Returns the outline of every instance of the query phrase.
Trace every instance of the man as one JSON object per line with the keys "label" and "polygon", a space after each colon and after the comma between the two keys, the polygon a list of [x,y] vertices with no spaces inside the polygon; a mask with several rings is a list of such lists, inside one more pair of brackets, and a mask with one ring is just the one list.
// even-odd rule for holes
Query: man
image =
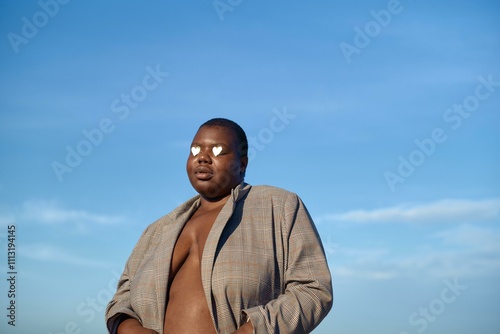
{"label": "man", "polygon": [[125,334],[157,333],[161,334],[266,333],[309,333],[319,324],[331,309],[333,297],[330,274],[319,235],[304,205],[298,196],[285,190],[268,186],[251,186],[243,181],[248,162],[246,135],[239,125],[227,119],[215,118],[201,125],[193,140],[186,168],[191,185],[199,194],[149,226],[143,233],[128,260],[114,296],[106,309],[106,322],[110,333]]}

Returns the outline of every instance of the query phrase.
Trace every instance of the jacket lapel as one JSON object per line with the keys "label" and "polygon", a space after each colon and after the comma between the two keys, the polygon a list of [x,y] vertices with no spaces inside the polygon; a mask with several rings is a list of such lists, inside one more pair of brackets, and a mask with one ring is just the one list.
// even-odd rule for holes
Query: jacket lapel
{"label": "jacket lapel", "polygon": [[202,282],[208,306],[213,318],[215,312],[212,307],[211,285],[212,279],[212,269],[214,265],[216,252],[220,237],[228,221],[231,217],[235,209],[237,202],[243,198],[247,194],[251,187],[251,186],[243,182],[233,189],[230,197],[217,217],[207,238],[203,252],[201,267]]}
{"label": "jacket lapel", "polygon": [[159,237],[158,254],[156,258],[156,278],[155,276],[156,291],[158,291],[157,312],[159,312],[158,317],[163,328],[166,307],[167,287],[169,281],[170,267],[173,251],[177,240],[184,226],[199,205],[199,197],[198,195],[185,203],[166,217],[166,221],[161,228],[161,236]]}

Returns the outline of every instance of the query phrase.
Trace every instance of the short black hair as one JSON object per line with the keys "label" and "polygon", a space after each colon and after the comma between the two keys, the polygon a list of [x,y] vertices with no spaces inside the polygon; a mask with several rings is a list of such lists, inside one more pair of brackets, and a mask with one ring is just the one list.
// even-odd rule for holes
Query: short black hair
{"label": "short black hair", "polygon": [[236,136],[239,141],[238,146],[238,150],[239,154],[243,157],[248,155],[248,143],[245,131],[235,122],[231,120],[223,118],[214,118],[207,121],[200,126],[200,128],[204,126],[218,126],[226,128],[232,130]]}

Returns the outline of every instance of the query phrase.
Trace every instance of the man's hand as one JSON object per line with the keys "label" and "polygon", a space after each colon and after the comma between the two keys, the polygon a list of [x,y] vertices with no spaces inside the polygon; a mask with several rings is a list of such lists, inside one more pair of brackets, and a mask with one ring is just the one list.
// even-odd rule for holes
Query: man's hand
{"label": "man's hand", "polygon": [[237,330],[231,334],[252,334],[253,332],[253,326],[251,322],[247,322]]}
{"label": "man's hand", "polygon": [[141,323],[137,320],[133,318],[130,318],[125,320],[119,325],[117,330],[117,334],[158,334],[157,332],[151,329],[147,329],[143,327]]}

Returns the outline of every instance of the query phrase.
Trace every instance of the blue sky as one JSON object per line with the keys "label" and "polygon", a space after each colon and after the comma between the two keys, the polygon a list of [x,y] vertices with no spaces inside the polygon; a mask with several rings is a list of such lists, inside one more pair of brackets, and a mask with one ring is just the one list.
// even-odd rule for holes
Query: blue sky
{"label": "blue sky", "polygon": [[498,58],[500,47],[500,5],[495,1],[331,1],[271,3],[265,1],[143,2],[44,0],[0,3],[0,93],[0,192],[1,280],[6,283],[8,226],[16,226],[16,327],[7,325],[8,286],[0,284],[1,333],[105,333],[103,313],[125,262],[144,227],[194,195],[184,171],[190,142],[199,124],[212,117],[227,117],[239,122],[251,139],[252,156],[246,178],[248,183],[276,185],[300,194],[320,230],[334,279],[335,301],[334,309],[314,333],[484,333],[498,333],[500,305],[500,152],[500,70]]}

